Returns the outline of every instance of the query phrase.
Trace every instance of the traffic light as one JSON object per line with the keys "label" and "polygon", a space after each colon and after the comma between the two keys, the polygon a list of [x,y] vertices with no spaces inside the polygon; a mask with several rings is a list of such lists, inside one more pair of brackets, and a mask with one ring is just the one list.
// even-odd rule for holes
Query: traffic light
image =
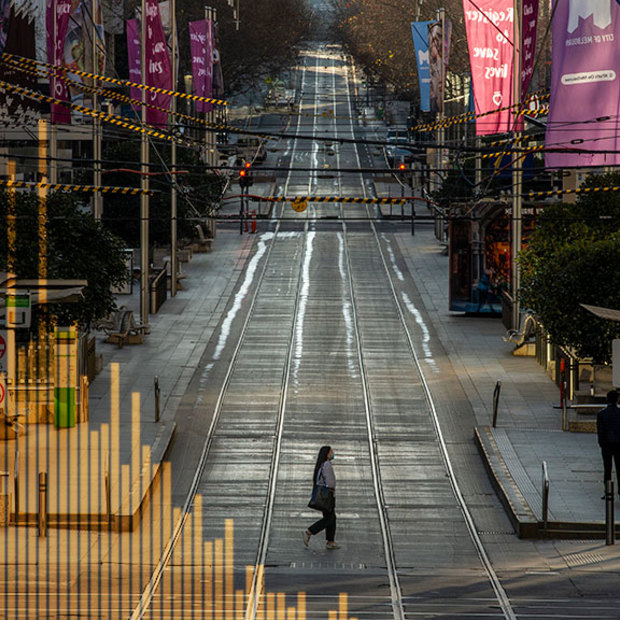
{"label": "traffic light", "polygon": [[251,165],[249,162],[245,162],[244,167],[239,170],[239,183],[242,188],[250,187],[253,183],[253,177],[251,171]]}
{"label": "traffic light", "polygon": [[401,162],[398,167],[399,172],[403,173],[407,171],[407,167],[406,164]]}

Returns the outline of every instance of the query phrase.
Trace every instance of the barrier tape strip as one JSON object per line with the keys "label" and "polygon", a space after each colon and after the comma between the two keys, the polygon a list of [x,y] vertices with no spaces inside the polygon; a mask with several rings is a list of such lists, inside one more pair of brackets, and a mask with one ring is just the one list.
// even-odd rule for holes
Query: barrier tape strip
{"label": "barrier tape strip", "polygon": [[[516,108],[520,108],[514,115],[529,115],[534,116],[548,113],[548,105],[543,106],[532,110],[525,108],[521,108],[524,103],[518,103],[510,106],[501,107],[494,110],[477,114],[473,112],[469,112],[464,114],[458,115],[429,124],[429,123],[418,125],[411,128],[412,131],[419,131],[423,132],[430,131],[437,128],[443,128],[458,124],[469,122],[476,119]],[[536,97],[540,100],[548,99],[551,95],[548,93]]]}
{"label": "barrier tape strip", "polygon": [[13,84],[0,80],[0,87],[19,94],[23,96],[43,102],[64,105],[93,118],[99,118],[105,122],[133,131],[170,142],[174,141],[192,147],[203,144],[199,142],[191,139],[173,135],[156,129],[149,125],[141,126],[102,112],[97,112],[92,109],[71,102],[63,101],[36,92],[24,87]]}
{"label": "barrier tape strip", "polygon": [[13,54],[9,54],[5,52],[1,54],[4,60],[12,60],[19,63],[34,65],[46,68],[49,74],[66,74],[68,73],[91,79],[123,86],[128,86],[155,93],[173,96],[178,98],[207,103],[220,106],[227,106],[228,104],[226,100],[203,97],[191,94],[154,87],[143,84],[83,71],[75,69],[68,70],[66,67],[55,65]]}
{"label": "barrier tape strip", "polygon": [[602,187],[594,187],[560,190],[554,190],[542,192],[530,192],[523,195],[529,198],[538,198],[549,197],[557,195],[586,193],[612,192],[611,191],[617,192],[620,191],[620,186],[604,186]]}
{"label": "barrier tape strip", "polygon": [[57,190],[70,192],[99,193],[130,195],[154,195],[158,190],[144,190],[140,188],[113,186],[93,186],[72,184],[44,183],[40,182],[38,183],[32,182],[5,180],[0,179],[0,187],[17,188],[36,188],[48,190]]}
{"label": "barrier tape strip", "polygon": [[276,196],[267,196],[263,197],[253,198],[253,200],[259,201],[263,200],[271,202],[307,202],[330,203],[348,203],[385,204],[404,204],[411,199],[406,197],[394,198],[365,198],[355,197],[313,196],[298,196],[294,197]]}
{"label": "barrier tape strip", "polygon": [[[143,105],[147,108],[163,112],[171,116],[174,115],[182,119],[194,122],[217,130],[234,129],[234,127],[210,122],[200,118],[184,114],[180,112],[173,112],[169,109],[164,108],[148,103],[142,104],[141,100],[134,99],[127,95],[99,87],[89,86],[65,76],[59,78],[66,84],[83,92],[94,94],[137,106]],[[25,68],[15,64],[10,60],[6,63],[16,69],[25,73],[39,77],[47,76],[47,72],[42,69]]]}

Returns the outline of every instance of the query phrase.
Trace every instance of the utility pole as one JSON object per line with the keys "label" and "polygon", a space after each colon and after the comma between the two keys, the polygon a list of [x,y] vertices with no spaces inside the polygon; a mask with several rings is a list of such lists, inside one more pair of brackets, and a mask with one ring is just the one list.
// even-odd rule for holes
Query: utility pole
{"label": "utility pole", "polygon": [[[95,114],[93,118],[93,185],[97,188],[101,187],[102,172],[101,168],[102,152],[101,119],[97,113],[99,109],[99,98],[97,94],[98,80],[93,77],[93,90],[92,103]],[[95,21],[96,17],[97,4],[97,0],[92,0],[91,5],[92,39],[92,70],[93,76],[98,73],[97,59],[98,55],[98,34]],[[102,195],[96,188],[93,194],[93,213],[95,220],[101,220],[102,214]]]}
{"label": "utility pole", "polygon": [[443,125],[443,121],[445,116],[445,68],[444,55],[445,51],[444,47],[445,9],[440,7],[436,12],[436,19],[440,24],[441,31],[440,54],[440,81],[439,85],[440,101],[440,108],[438,118],[439,125],[437,133],[438,139],[438,146],[436,154],[436,175],[437,183],[436,188],[439,189],[442,183],[442,179],[444,152],[443,146],[445,138],[445,129]]}
{"label": "utility pole", "polygon": [[[146,121],[146,91],[143,87],[141,100],[142,104],[141,111],[142,128],[141,141],[141,189],[140,228],[141,260],[140,285],[140,318],[143,326],[148,326],[149,318],[149,199],[148,191],[149,187],[149,150],[148,137],[145,131]],[[146,0],[141,0],[141,84],[146,85],[146,55],[145,50],[147,39],[146,18],[147,20]]]}
{"label": "utility pole", "polygon": [[[511,257],[513,310],[512,315],[512,328],[518,330],[520,326],[520,304],[518,298],[520,287],[520,270],[518,262],[518,257],[521,250],[522,230],[522,160],[513,153],[512,162],[512,251]],[[514,17],[513,28],[513,108],[516,112],[514,117],[513,148],[519,143],[521,132],[517,130],[520,117],[518,115],[520,111],[522,81],[521,76],[521,13],[519,0],[513,0],[513,13]]]}
{"label": "utility pole", "polygon": [[[177,178],[176,174],[177,168],[177,148],[176,139],[173,139],[171,146],[171,259],[170,263],[171,275],[171,297],[176,296],[177,290]],[[176,92],[177,86],[177,63],[176,59],[177,55],[176,8],[176,0],[171,0],[170,8],[171,12],[172,47],[171,51],[172,63],[171,69],[172,77],[172,90]],[[177,98],[172,95],[171,102],[171,107],[170,122],[173,136],[177,135],[177,120],[176,116],[177,106]]]}

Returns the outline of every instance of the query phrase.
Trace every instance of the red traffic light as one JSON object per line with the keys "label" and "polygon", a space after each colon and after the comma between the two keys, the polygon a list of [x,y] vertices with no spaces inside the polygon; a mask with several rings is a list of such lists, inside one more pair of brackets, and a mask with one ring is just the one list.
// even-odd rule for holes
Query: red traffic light
{"label": "red traffic light", "polygon": [[399,171],[405,171],[407,168],[405,163],[400,163],[399,166]]}
{"label": "red traffic light", "polygon": [[245,169],[241,169],[239,172],[239,176],[242,177],[246,177],[247,175],[247,170]]}

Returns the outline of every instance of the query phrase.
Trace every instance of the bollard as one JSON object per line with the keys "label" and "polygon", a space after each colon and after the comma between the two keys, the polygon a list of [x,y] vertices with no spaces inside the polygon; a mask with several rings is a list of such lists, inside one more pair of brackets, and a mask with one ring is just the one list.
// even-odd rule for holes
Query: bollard
{"label": "bollard", "polygon": [[565,431],[569,430],[568,425],[567,407],[566,390],[566,380],[562,384],[563,389],[562,406],[562,430]]}
{"label": "bollard", "polygon": [[0,526],[6,526],[9,524],[10,516],[10,495],[8,492],[7,483],[10,473],[7,471],[0,471]]}
{"label": "bollard", "polygon": [[256,211],[257,210],[252,210],[251,213],[252,217],[251,228],[251,234],[255,234],[257,231]]}
{"label": "bollard", "polygon": [[15,456],[14,475],[14,522],[17,523],[19,514],[20,503],[19,484],[19,450],[16,450]]}
{"label": "bollard", "polygon": [[548,473],[547,465],[546,461],[542,461],[542,510],[543,528],[545,531],[548,527],[548,509],[549,489],[550,485]]}
{"label": "bollard", "polygon": [[155,401],[155,423],[159,422],[160,418],[160,393],[159,380],[157,375],[154,379]]}
{"label": "bollard", "polygon": [[615,545],[615,525],[614,502],[614,484],[612,480],[607,480],[605,483],[605,510],[606,532],[606,545]]}
{"label": "bollard", "polygon": [[45,539],[47,532],[47,472],[39,472],[38,497],[38,536]]}
{"label": "bollard", "polygon": [[494,429],[496,426],[498,411],[499,398],[501,389],[501,381],[497,380],[493,395],[493,418],[492,425]]}

